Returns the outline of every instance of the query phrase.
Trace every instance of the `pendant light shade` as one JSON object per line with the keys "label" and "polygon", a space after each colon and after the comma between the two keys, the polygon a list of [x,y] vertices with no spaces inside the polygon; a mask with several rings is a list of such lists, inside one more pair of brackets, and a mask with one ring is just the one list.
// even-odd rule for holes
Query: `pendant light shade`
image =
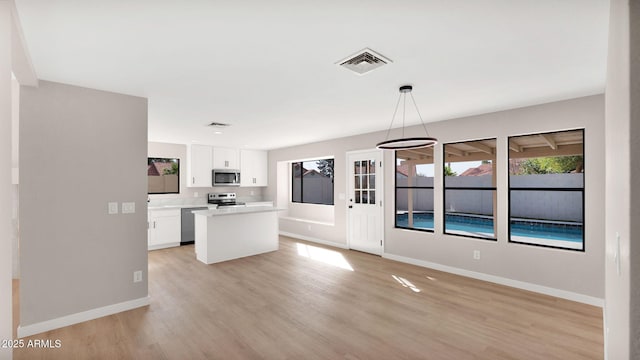
{"label": "pendant light shade", "polygon": [[[386,140],[375,145],[379,149],[391,150],[410,149],[431,147],[437,144],[437,139],[433,137],[430,137],[411,92],[412,90],[412,85],[404,85],[399,88],[400,93],[398,99],[388,131],[387,130]],[[406,114],[406,96],[408,93],[414,105],[416,111],[419,117],[426,136],[422,137],[405,137],[405,127],[404,123]],[[403,100],[402,125],[402,134],[400,138],[393,139],[389,139],[389,137],[398,109],[401,100]]]}

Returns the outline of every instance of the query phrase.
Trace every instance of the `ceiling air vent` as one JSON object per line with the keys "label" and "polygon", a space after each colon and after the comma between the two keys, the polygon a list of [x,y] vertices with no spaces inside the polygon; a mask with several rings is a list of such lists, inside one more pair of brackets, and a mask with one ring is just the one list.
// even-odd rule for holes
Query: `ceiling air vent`
{"label": "ceiling air vent", "polygon": [[368,48],[366,48],[336,63],[337,64],[358,74],[362,75],[382,66],[392,62],[391,60],[379,54]]}
{"label": "ceiling air vent", "polygon": [[230,124],[217,122],[211,122],[212,123],[208,124],[208,126],[217,127],[225,127],[230,126]]}

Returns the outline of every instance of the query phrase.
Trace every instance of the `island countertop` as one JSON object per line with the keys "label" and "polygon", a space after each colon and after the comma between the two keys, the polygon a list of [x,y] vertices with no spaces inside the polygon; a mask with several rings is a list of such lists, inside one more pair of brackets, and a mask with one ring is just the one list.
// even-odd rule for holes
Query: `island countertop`
{"label": "island countertop", "polygon": [[270,206],[258,206],[254,207],[220,207],[216,209],[202,210],[191,211],[195,215],[200,215],[209,217],[214,216],[234,215],[239,214],[259,213],[264,212],[271,212],[284,211],[285,209],[278,208]]}

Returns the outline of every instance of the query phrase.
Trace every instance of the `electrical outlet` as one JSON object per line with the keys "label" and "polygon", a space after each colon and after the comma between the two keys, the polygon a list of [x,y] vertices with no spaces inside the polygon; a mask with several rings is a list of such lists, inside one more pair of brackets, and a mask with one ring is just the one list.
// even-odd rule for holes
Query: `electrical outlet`
{"label": "electrical outlet", "polygon": [[138,270],[140,271],[134,271],[133,276],[133,281],[134,283],[141,282],[142,280],[142,271]]}
{"label": "electrical outlet", "polygon": [[123,202],[122,205],[122,213],[124,214],[135,213],[135,202]]}
{"label": "electrical outlet", "polygon": [[108,205],[108,214],[118,214],[118,203],[116,202],[109,202]]}
{"label": "electrical outlet", "polygon": [[480,251],[478,250],[474,250],[473,253],[473,259],[478,260],[480,259]]}

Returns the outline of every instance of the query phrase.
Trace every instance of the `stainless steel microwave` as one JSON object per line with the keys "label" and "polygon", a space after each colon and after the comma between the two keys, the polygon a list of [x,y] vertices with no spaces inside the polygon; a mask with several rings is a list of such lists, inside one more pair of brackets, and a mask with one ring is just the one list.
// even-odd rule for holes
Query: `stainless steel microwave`
{"label": "stainless steel microwave", "polygon": [[212,169],[212,186],[240,186],[240,170],[224,169]]}

